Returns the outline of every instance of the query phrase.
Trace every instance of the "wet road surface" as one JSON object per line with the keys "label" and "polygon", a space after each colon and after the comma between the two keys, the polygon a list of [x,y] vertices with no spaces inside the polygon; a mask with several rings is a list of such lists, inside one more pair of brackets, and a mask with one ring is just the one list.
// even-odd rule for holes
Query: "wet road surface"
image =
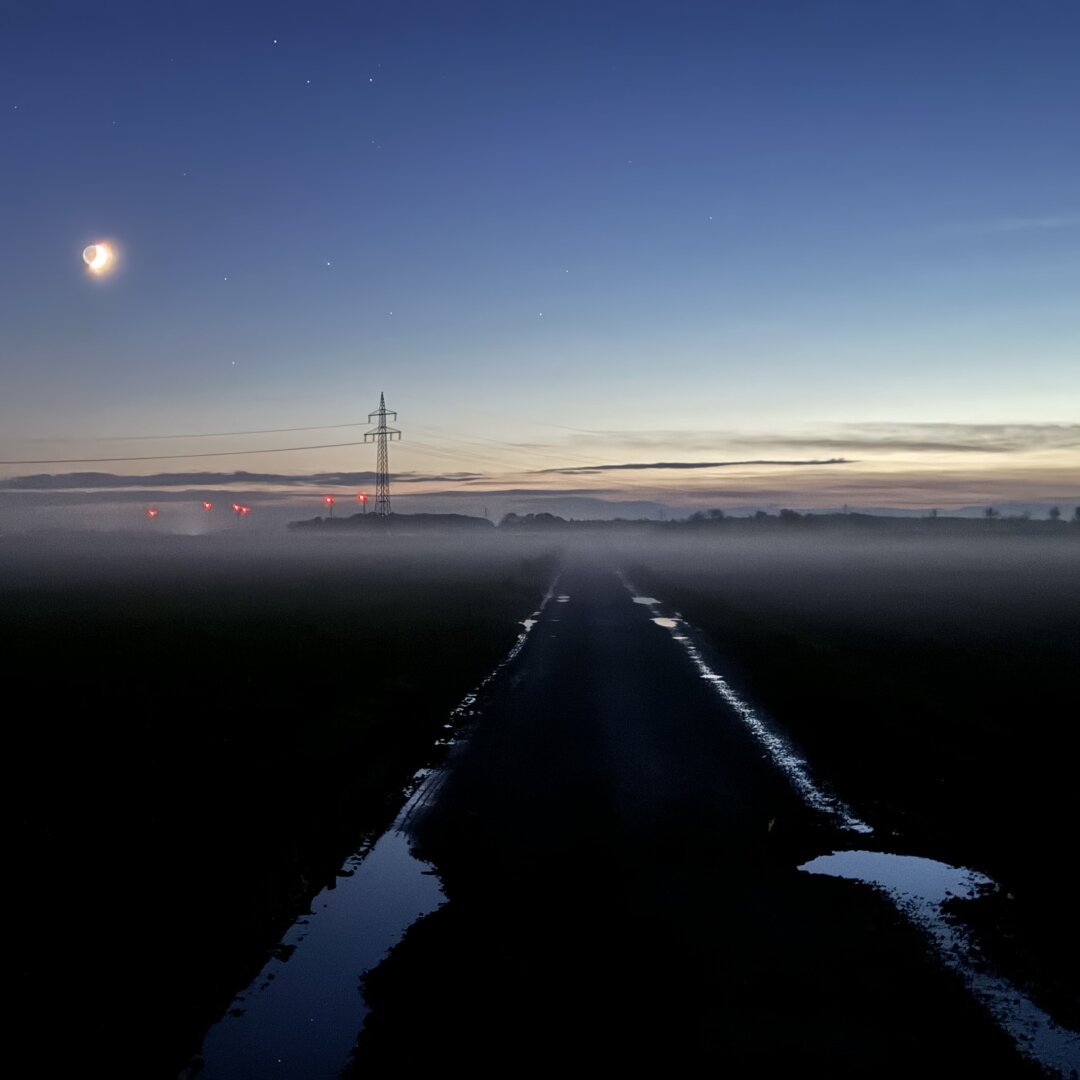
{"label": "wet road surface", "polygon": [[574,1066],[688,1071],[702,1061],[740,1075],[761,1069],[827,1068],[834,1075],[908,1075],[933,1069],[993,1069],[996,1075],[1038,1075],[890,903],[856,883],[798,873],[799,862],[838,848],[866,846],[807,804],[733,710],[698,672],[677,640],[630,593],[609,566],[580,564],[566,570],[524,650],[494,689],[469,740],[460,748],[434,805],[410,824],[420,855],[435,864],[450,902],[420,922],[365,984],[370,1013],[360,1043],[355,1076],[379,1076],[406,1067],[458,1066],[503,1071]]}

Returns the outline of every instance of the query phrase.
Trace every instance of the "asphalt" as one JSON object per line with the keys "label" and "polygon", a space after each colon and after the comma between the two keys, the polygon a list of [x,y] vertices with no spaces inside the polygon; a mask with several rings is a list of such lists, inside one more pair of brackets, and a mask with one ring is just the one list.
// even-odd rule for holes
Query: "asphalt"
{"label": "asphalt", "polygon": [[821,1069],[835,1075],[908,1076],[931,1069],[993,1070],[996,1075],[1037,1075],[890,903],[859,884],[800,873],[797,864],[825,851],[866,845],[866,838],[845,836],[806,807],[742,723],[696,671],[682,648],[629,593],[609,565],[580,560],[564,572],[526,647],[495,684],[433,807],[412,826],[417,852],[434,863],[450,900],[420,923],[364,984],[371,1015],[359,1042],[353,1076],[383,1076],[403,1069],[460,1067],[490,1075],[583,1067],[683,1074],[706,1065],[729,1075]]}

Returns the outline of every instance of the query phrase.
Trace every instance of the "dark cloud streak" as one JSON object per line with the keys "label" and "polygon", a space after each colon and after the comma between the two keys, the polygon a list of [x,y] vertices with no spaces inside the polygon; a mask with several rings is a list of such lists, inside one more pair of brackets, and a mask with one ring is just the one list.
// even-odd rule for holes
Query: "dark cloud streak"
{"label": "dark cloud streak", "polygon": [[825,436],[768,434],[736,437],[733,441],[739,445],[844,450],[861,452],[898,450],[920,453],[976,453],[999,454],[1019,453],[1042,449],[1065,449],[1080,446],[1080,424],[1013,424],[879,423],[844,426]]}
{"label": "dark cloud streak", "polygon": [[829,459],[795,460],[780,460],[762,459],[733,461],[628,463],[552,468],[534,471],[537,475],[550,474],[568,475],[630,470],[690,470],[747,466],[816,466],[854,463],[846,458],[831,458]]}
{"label": "dark cloud streak", "polygon": [[[15,491],[50,491],[65,490],[186,487],[237,485],[286,485],[293,486],[314,485],[371,486],[376,483],[375,471],[355,472],[334,472],[299,475],[253,473],[238,471],[230,473],[163,473],[137,476],[94,472],[58,474],[39,474],[0,480],[0,490]],[[393,483],[463,482],[483,479],[483,475],[469,472],[453,472],[441,474],[393,474]]]}

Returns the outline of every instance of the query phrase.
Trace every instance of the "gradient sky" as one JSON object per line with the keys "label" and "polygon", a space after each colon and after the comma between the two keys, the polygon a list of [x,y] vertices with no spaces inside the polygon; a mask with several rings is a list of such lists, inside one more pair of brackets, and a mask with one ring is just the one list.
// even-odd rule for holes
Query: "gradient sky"
{"label": "gradient sky", "polygon": [[[92,470],[129,475],[236,471],[296,476],[372,470],[370,445],[216,457],[177,456],[357,442],[383,390],[405,436],[390,460],[417,491],[576,490],[674,505],[941,506],[1080,498],[1080,6],[1072,0],[772,0],[696,2],[216,2],[66,3],[6,1],[0,9],[0,178],[7,250],[0,286],[0,480]],[[101,239],[117,244],[117,272],[93,280],[80,260],[83,246]],[[662,463],[700,467],[579,471],[586,466]]]}

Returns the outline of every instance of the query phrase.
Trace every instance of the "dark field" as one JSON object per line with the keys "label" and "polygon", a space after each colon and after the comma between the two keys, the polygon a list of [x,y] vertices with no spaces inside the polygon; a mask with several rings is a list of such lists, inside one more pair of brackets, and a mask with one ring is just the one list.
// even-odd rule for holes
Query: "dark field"
{"label": "dark field", "polygon": [[1075,753],[1080,662],[1080,530],[1069,527],[1031,537],[918,538],[857,540],[843,534],[772,539],[766,546],[725,538],[722,527],[693,541],[629,554],[632,577],[642,590],[660,598],[708,634],[733,685],[801,749],[815,770],[877,830],[875,843],[987,871],[1003,888],[976,906],[984,946],[992,962],[1069,1027],[1080,1028],[1080,935],[1076,927],[1077,896],[1066,883],[1076,846],[1078,780]]}
{"label": "dark field", "polygon": [[555,561],[526,538],[508,544],[486,537],[454,552],[423,538],[391,542],[315,536],[284,545],[230,537],[121,540],[105,537],[0,541],[0,633],[7,678],[10,870],[20,911],[14,935],[11,989],[18,1004],[11,1052],[66,1075],[101,1065],[108,1076],[174,1077],[235,993],[254,977],[282,932],[366,836],[389,824],[409,776],[426,758],[451,709],[502,658],[550,582]]}
{"label": "dark field", "polygon": [[[667,638],[647,621],[625,623],[626,592],[610,579],[613,567],[706,633],[727,679],[875,831],[867,846],[937,858],[990,873],[1001,892],[966,906],[992,962],[1070,1028],[1080,1026],[1075,898],[1065,884],[1077,827],[1074,737],[1080,632],[1080,530],[1067,526],[1024,537],[991,532],[933,538],[833,530],[757,533],[711,528],[658,530],[640,543],[615,530],[563,532],[566,638],[529,640],[517,680],[492,692],[493,724],[482,716],[420,838],[450,896],[367,981],[372,1012],[355,1075],[389,1075],[413,1064],[497,1062],[560,1061],[583,1039],[594,1066],[650,1061],[657,1070],[694,1057],[688,1031],[735,1069],[813,1058],[825,1070],[882,1068],[897,1032],[907,1032],[896,1075],[951,1037],[950,1068],[1001,1065],[1010,1076],[1029,1074],[979,1007],[939,970],[893,908],[859,887],[795,872],[827,836],[742,732],[716,729],[715,706],[677,656],[655,654]],[[411,773],[428,759],[450,711],[503,657],[557,571],[549,539],[493,532],[467,541],[314,535],[268,542],[249,537],[0,540],[0,630],[7,675],[12,864],[21,912],[14,935],[17,1050],[69,1074],[99,1063],[110,1076],[173,1077],[198,1048],[204,1031],[257,972],[284,930],[362,841],[390,823]],[[664,789],[632,786],[665,761]]]}

